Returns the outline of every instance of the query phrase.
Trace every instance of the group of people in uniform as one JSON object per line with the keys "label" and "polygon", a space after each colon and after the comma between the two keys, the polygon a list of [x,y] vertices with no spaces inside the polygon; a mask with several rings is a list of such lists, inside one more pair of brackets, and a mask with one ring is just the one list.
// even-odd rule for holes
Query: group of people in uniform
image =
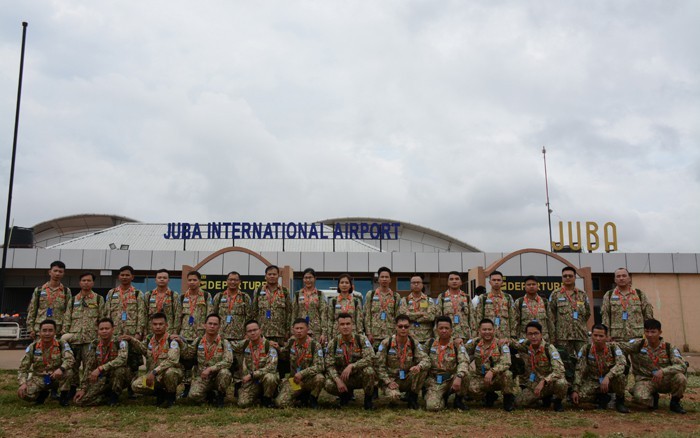
{"label": "group of people in uniform", "polygon": [[[643,291],[633,288],[629,272],[624,267],[615,271],[615,287],[604,295],[601,322],[588,331],[590,308],[588,294],[575,286],[576,272],[571,266],[562,269],[562,287],[545,300],[538,292],[538,279],[530,275],[525,281],[525,295],[515,300],[503,290],[503,275],[495,270],[489,275],[490,290],[473,302],[463,289],[460,272],[449,272],[446,290],[433,300],[425,294],[422,276],[411,276],[409,295],[402,297],[390,288],[392,272],[384,266],[377,271],[378,286],[364,297],[354,292],[352,276],[343,273],[338,279],[337,296],[327,299],[316,287],[316,272],[310,268],[303,271],[303,288],[294,294],[279,285],[279,267],[267,266],[264,283],[251,297],[240,290],[241,277],[236,271],[227,275],[227,289],[212,296],[200,288],[200,273],[187,272],[187,290],[181,294],[168,288],[169,272],[163,268],[156,273],[156,289],[145,293],[133,287],[134,269],[125,265],[118,273],[119,284],[103,297],[93,291],[95,276],[89,272],[79,275],[80,291],[74,295],[61,282],[66,267],[60,260],[51,264],[48,282],[34,290],[28,311],[27,324],[34,341],[27,349],[19,370],[19,397],[41,405],[54,390],[61,405],[115,405],[126,388],[131,399],[136,394],[153,395],[157,406],[170,407],[176,402],[179,385],[185,384],[181,397],[222,407],[230,390],[242,408],[258,404],[268,407],[306,406],[317,409],[321,391],[337,397],[340,408],[354,401],[354,389],[364,389],[364,408],[370,410],[380,391],[393,402],[401,400],[413,409],[419,409],[421,396],[428,411],[444,410],[453,395],[453,408],[465,410],[470,399],[491,408],[501,395],[504,410],[538,405],[562,411],[566,399],[574,405],[593,403],[602,410],[612,403],[618,412],[627,413],[626,399],[628,392],[638,404],[657,410],[660,394],[671,393],[670,411],[685,414],[681,402],[687,383],[687,365],[678,349],[661,338],[661,323],[653,317],[653,308]],[[630,371],[634,382],[627,385]],[[138,374],[145,360],[145,372]]]}

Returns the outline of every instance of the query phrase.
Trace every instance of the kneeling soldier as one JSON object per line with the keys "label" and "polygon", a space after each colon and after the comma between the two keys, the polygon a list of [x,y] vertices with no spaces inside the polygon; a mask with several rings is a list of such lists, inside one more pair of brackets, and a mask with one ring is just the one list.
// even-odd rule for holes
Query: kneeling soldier
{"label": "kneeling soldier", "polygon": [[339,313],[337,317],[337,335],[329,341],[326,353],[326,376],[325,389],[330,395],[340,396],[340,407],[348,404],[352,398],[354,390],[360,388],[364,389],[364,410],[373,410],[373,394],[375,386],[376,375],[373,365],[375,355],[371,344],[366,336],[358,334],[353,335],[354,326],[352,314],[344,313]]}
{"label": "kneeling soldier", "polygon": [[568,384],[565,378],[565,368],[558,351],[553,345],[542,340],[542,326],[537,322],[532,321],[526,325],[527,341],[523,339],[517,342],[512,342],[511,349],[516,350],[525,356],[525,373],[521,380],[525,385],[516,400],[517,406],[529,406],[538,400],[542,400],[543,406],[548,407],[553,403],[554,410],[558,412],[563,411],[562,400],[566,397]]}
{"label": "kneeling soldier", "polygon": [[644,339],[634,339],[627,343],[620,345],[630,357],[635,383],[631,391],[635,401],[648,406],[652,409],[658,409],[659,393],[670,393],[672,397],[669,408],[673,412],[682,414],[686,413],[680,402],[684,394],[687,384],[686,372],[687,366],[678,349],[669,343],[662,340],[661,322],[654,319],[644,321]]}
{"label": "kneeling soldier", "polygon": [[39,339],[28,346],[26,350],[18,371],[19,388],[18,393],[19,398],[28,401],[34,401],[36,405],[43,404],[49,394],[49,390],[60,390],[60,397],[59,402],[61,406],[69,406],[69,391],[72,374],[71,370],[75,359],[68,343],[64,343],[62,348],[56,337],[56,322],[47,318],[39,324]]}
{"label": "kneeling soldier", "polygon": [[510,368],[511,364],[510,351],[507,343],[499,347],[499,341],[494,337],[495,327],[492,321],[487,318],[480,320],[478,329],[480,337],[468,341],[466,345],[467,354],[474,361],[475,370],[470,372],[469,379],[469,395],[475,399],[482,399],[485,406],[492,407],[497,398],[495,391],[499,390],[503,391],[503,408],[507,411],[512,411],[514,407],[514,385],[513,378]]}
{"label": "kneeling soldier", "polygon": [[217,407],[223,407],[227,389],[232,382],[232,374],[229,369],[233,361],[233,354],[231,344],[219,335],[220,323],[220,317],[216,314],[209,314],[205,320],[205,335],[196,339],[194,343],[190,345],[183,338],[177,337],[182,349],[181,356],[185,359],[196,359],[193,369],[193,377],[188,398],[200,404],[208,395]]}
{"label": "kneeling soldier", "polygon": [[253,405],[260,399],[262,405],[266,407],[274,407],[273,399],[279,384],[279,376],[277,372],[278,354],[272,342],[262,336],[262,332],[259,323],[255,320],[249,320],[245,325],[247,339],[234,344],[233,348],[234,352],[243,354],[242,371],[242,385],[239,391],[238,405],[245,408]]}
{"label": "kneeling soldier", "polygon": [[427,391],[425,398],[427,411],[436,411],[444,408],[451,392],[455,394],[454,409],[467,409],[463,402],[463,396],[466,395],[468,386],[467,377],[469,358],[464,345],[456,346],[452,336],[452,319],[447,316],[437,316],[436,321],[436,330],[439,337],[426,343],[431,364],[428,377],[426,381]]}
{"label": "kneeling soldier", "polygon": [[571,397],[574,404],[577,405],[581,402],[596,402],[599,409],[605,409],[612,398],[608,392],[614,392],[616,396],[615,406],[618,412],[629,413],[628,408],[624,405],[626,380],[624,373],[626,361],[622,351],[614,342],[606,342],[608,335],[608,330],[606,326],[601,324],[596,324],[592,329],[592,343],[586,345],[578,354],[578,360]]}
{"label": "kneeling soldier", "polygon": [[130,370],[127,365],[128,353],[128,342],[120,341],[114,337],[114,324],[111,318],[102,318],[97,323],[98,339],[91,342],[87,349],[87,353],[83,356],[84,364],[83,376],[81,380],[80,387],[74,398],[74,402],[80,406],[92,406],[101,404],[105,398],[109,406],[117,405],[121,393],[130,383]]}
{"label": "kneeling soldier", "polygon": [[183,371],[179,361],[180,357],[180,350],[178,341],[169,339],[167,319],[164,313],[159,312],[151,315],[151,332],[143,342],[139,342],[136,338],[125,334],[120,340],[127,340],[130,348],[139,354],[146,357],[146,374],[135,378],[130,385],[134,392],[148,395],[156,394],[156,406],[171,407],[175,402],[177,388],[183,378]]}
{"label": "kneeling soldier", "polygon": [[383,340],[378,347],[377,360],[377,371],[379,383],[388,397],[394,400],[400,399],[402,391],[407,393],[408,402],[410,409],[418,409],[418,394],[422,387],[430,365],[430,361],[421,344],[408,334],[411,326],[410,318],[405,313],[396,317],[395,334]]}
{"label": "kneeling soldier", "polygon": [[299,400],[304,404],[314,409],[318,409],[318,398],[324,384],[325,379],[323,374],[324,368],[324,354],[322,344],[309,336],[309,322],[304,318],[298,318],[293,321],[292,329],[295,336],[288,341],[288,345],[282,348],[280,354],[289,358],[290,368],[290,377],[282,382],[276,402],[277,407],[292,407],[294,400]]}

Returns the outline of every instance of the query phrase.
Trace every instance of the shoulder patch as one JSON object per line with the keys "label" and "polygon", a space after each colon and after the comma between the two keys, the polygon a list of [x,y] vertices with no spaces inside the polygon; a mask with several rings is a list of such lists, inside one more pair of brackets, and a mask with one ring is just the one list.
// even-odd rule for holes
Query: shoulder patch
{"label": "shoulder patch", "polygon": [[383,349],[383,344],[380,344],[378,348],[379,353],[380,352],[383,351],[384,347]]}
{"label": "shoulder patch", "polygon": [[32,346],[27,346],[25,350],[25,353],[29,353],[30,351],[30,347]]}
{"label": "shoulder patch", "polygon": [[502,350],[503,353],[510,353],[510,351],[508,345],[503,345]]}
{"label": "shoulder patch", "polygon": [[127,342],[125,341],[120,341],[119,346],[120,349],[123,349],[127,347]]}
{"label": "shoulder patch", "polygon": [[317,352],[317,356],[322,358],[323,356],[324,358],[324,353],[323,349],[319,349]]}
{"label": "shoulder patch", "polygon": [[423,345],[419,343],[418,342],[417,347],[420,351],[421,351],[425,350],[423,349]]}
{"label": "shoulder patch", "polygon": [[464,353],[465,355],[466,353],[466,349],[463,344],[462,346],[461,344],[460,348],[460,352]]}
{"label": "shoulder patch", "polygon": [[677,348],[673,350],[673,352],[674,356],[680,358],[682,357],[681,354]]}
{"label": "shoulder patch", "polygon": [[174,349],[178,349],[179,347],[179,345],[177,341],[176,340],[172,340],[170,344],[170,348]]}
{"label": "shoulder patch", "polygon": [[71,351],[70,345],[66,342],[65,344],[64,342],[64,351]]}
{"label": "shoulder patch", "polygon": [[518,342],[519,344],[523,344],[525,341],[525,339],[523,338],[519,339]]}
{"label": "shoulder patch", "polygon": [[272,348],[270,348],[269,353],[270,357],[277,357],[277,353],[276,349]]}
{"label": "shoulder patch", "polygon": [[635,343],[635,339],[630,339],[629,342],[630,344],[634,344]]}
{"label": "shoulder patch", "polygon": [[551,355],[552,359],[559,360],[561,360],[560,356],[558,352],[552,352]]}
{"label": "shoulder patch", "polygon": [[469,339],[467,342],[467,344],[469,344],[473,343],[473,339]]}
{"label": "shoulder patch", "polygon": [[577,355],[579,357],[577,358],[581,358],[583,354],[583,350],[580,350]]}
{"label": "shoulder patch", "polygon": [[623,354],[620,348],[618,347],[616,347],[615,350],[615,355],[618,356],[622,356]]}
{"label": "shoulder patch", "polygon": [[365,340],[365,344],[368,348],[372,348],[370,341],[366,338]]}

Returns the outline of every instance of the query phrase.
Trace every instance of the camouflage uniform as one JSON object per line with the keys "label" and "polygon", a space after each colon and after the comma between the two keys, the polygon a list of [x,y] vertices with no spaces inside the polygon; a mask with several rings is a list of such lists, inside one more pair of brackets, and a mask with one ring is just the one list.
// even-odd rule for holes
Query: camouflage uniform
{"label": "camouflage uniform", "polygon": [[620,292],[618,288],[609,291],[604,295],[601,310],[602,323],[608,327],[610,336],[615,341],[627,341],[634,338],[642,338],[644,334],[644,321],[648,319],[653,319],[653,308],[646,296],[641,290],[631,288],[626,294]]}
{"label": "camouflage uniform", "polygon": [[307,293],[304,288],[296,292],[292,305],[292,309],[291,322],[298,318],[305,318],[309,324],[310,333],[317,340],[326,334],[326,324],[328,309],[328,304],[324,296],[316,289],[311,293]]}
{"label": "camouflage uniform", "polygon": [[[117,397],[131,382],[131,373],[127,366],[128,350],[128,343],[113,337],[108,344],[104,345],[102,340],[95,340],[88,344],[88,351],[86,355],[80,389],[86,393],[76,404],[80,406],[93,406],[101,404],[110,393]],[[89,376],[97,367],[101,368],[98,380],[94,383],[90,382]]]}
{"label": "camouflage uniform", "polygon": [[351,394],[354,389],[363,388],[365,395],[372,394],[375,388],[376,374],[373,364],[375,357],[373,347],[365,335],[354,334],[351,341],[347,342],[343,340],[342,335],[338,335],[329,341],[325,356],[326,375],[325,390],[330,394],[336,396],[340,395],[335,381],[349,364],[353,363],[353,369],[349,379],[345,384]]}
{"label": "camouflage uniform", "polygon": [[365,334],[368,338],[372,338],[372,344],[375,351],[383,339],[389,336],[393,333],[395,325],[395,318],[399,312],[400,297],[398,293],[389,290],[382,294],[378,289],[374,291],[369,291],[366,295],[364,310],[364,324]]}
{"label": "camouflage uniform", "polygon": [[534,391],[542,379],[546,382],[541,392],[539,399],[553,396],[559,400],[566,398],[568,385],[564,375],[565,371],[559,352],[552,344],[542,341],[539,350],[535,351],[530,347],[530,342],[522,339],[518,341],[512,341],[510,346],[512,350],[519,352],[525,359],[525,371],[520,382],[523,387],[521,392],[516,398],[516,403],[520,406],[528,406],[539,400]]}
{"label": "camouflage uniform", "polygon": [[213,301],[213,312],[219,315],[221,319],[220,334],[226,339],[230,341],[239,341],[245,339],[245,322],[253,318],[251,298],[246,293],[239,291],[232,295],[227,289],[216,294]]}
{"label": "camouflage uniform", "polygon": [[[106,295],[104,317],[110,317],[114,322],[115,326],[114,335],[118,336],[125,335],[133,336],[139,334],[145,337],[148,323],[147,318],[146,305],[143,293],[132,286],[126,291],[122,292],[119,287],[110,290]],[[135,375],[143,362],[141,355],[136,352],[132,347],[129,351],[128,366]]]}
{"label": "camouflage uniform", "polygon": [[596,397],[600,392],[600,385],[605,377],[609,378],[611,387],[608,391],[615,394],[617,399],[624,399],[624,394],[626,383],[624,372],[626,361],[623,353],[616,343],[610,341],[606,346],[605,351],[600,356],[592,344],[588,344],[578,352],[578,360],[573,387],[573,391],[578,393],[581,402],[591,402],[596,401]]}
{"label": "camouflage uniform", "polygon": [[[19,366],[18,375],[19,386],[27,383],[27,393],[24,400],[31,401],[36,400],[41,392],[57,389],[61,391],[68,391],[72,375],[72,370],[74,359],[73,354],[68,343],[63,343],[62,347],[58,340],[54,339],[51,347],[48,352],[42,349],[42,344],[41,340],[35,341],[26,348],[24,356]],[[59,368],[63,370],[63,376],[61,380],[54,381],[47,376]],[[48,377],[48,382],[44,379]]]}
{"label": "camouflage uniform", "polygon": [[279,384],[280,378],[276,371],[278,362],[278,354],[276,349],[270,345],[269,341],[263,337],[259,341],[258,345],[254,347],[249,340],[239,341],[233,345],[234,352],[238,352],[243,354],[242,368],[242,375],[251,375],[252,379],[242,385],[239,391],[238,402],[239,407],[248,407],[253,405],[261,396],[270,399],[274,396]]}
{"label": "camouflage uniform", "polygon": [[84,297],[79,293],[73,297],[72,302],[64,316],[63,330],[65,334],[61,338],[61,342],[68,342],[71,346],[75,359],[73,367],[73,373],[71,386],[78,387],[80,378],[79,369],[81,364],[85,367],[90,344],[93,340],[97,338],[97,322],[104,313],[104,306],[105,302],[103,297],[91,290],[88,295]]}
{"label": "camouflage uniform", "polygon": [[[160,312],[165,314],[169,332],[176,333],[180,333],[181,319],[181,302],[179,293],[168,288],[163,295],[159,295],[157,289],[145,293],[145,299],[147,310],[147,316],[149,320],[152,315]],[[151,332],[150,324],[147,323],[147,333],[150,334]]]}
{"label": "camouflage uniform", "polygon": [[[512,373],[510,370],[511,361],[509,345],[505,344],[499,348],[497,338],[493,339],[490,345],[485,345],[481,338],[475,338],[467,341],[466,346],[467,356],[472,359],[475,365],[475,369],[469,372],[469,378],[468,391],[470,396],[476,399],[481,399],[485,397],[487,393],[499,390],[506,394],[513,394],[515,389]],[[487,387],[484,382],[484,377],[488,371],[493,371],[493,378],[490,386]]]}
{"label": "camouflage uniform", "polygon": [[467,394],[469,382],[468,381],[468,366],[470,361],[465,346],[461,345],[458,349],[454,344],[452,338],[447,346],[439,346],[439,339],[429,340],[426,345],[430,361],[430,368],[426,382],[427,392],[425,396],[426,406],[426,410],[431,411],[436,411],[444,409],[448,397],[455,377],[460,377],[462,381],[460,390],[455,397],[461,397]]}
{"label": "camouflage uniform", "polygon": [[439,295],[435,302],[435,310],[437,315],[451,317],[453,324],[453,338],[460,338],[465,342],[472,337],[473,330],[472,329],[472,314],[473,310],[471,302],[467,294],[460,290],[458,295],[452,293],[448,290]]}
{"label": "camouflage uniform", "polygon": [[543,340],[547,342],[551,342],[550,333],[554,332],[553,321],[546,301],[538,294],[534,302],[526,295],[515,300],[513,307],[513,328],[511,336],[516,339],[525,338],[526,332],[526,325],[532,321],[536,321],[542,325],[542,332]]}
{"label": "camouflage uniform", "polygon": [[70,289],[61,284],[57,288],[51,289],[48,282],[43,285],[34,289],[27,312],[26,326],[29,331],[34,331],[37,335],[37,339],[40,328],[40,323],[46,319],[53,319],[56,323],[56,336],[60,336],[64,333],[63,328],[65,313],[69,311],[72,303],[72,297]]}
{"label": "camouflage uniform", "polygon": [[[661,393],[670,393],[673,397],[682,398],[687,385],[687,379],[685,375],[687,368],[680,352],[676,347],[662,340],[655,349],[651,348],[646,339],[634,339],[620,346],[624,352],[630,356],[635,383],[630,391],[637,403],[651,406],[655,395]],[[652,381],[654,370],[660,370],[664,373],[661,383],[657,384]]]}
{"label": "camouflage uniform", "polygon": [[[278,395],[275,402],[277,406],[282,408],[291,407],[295,399],[305,393],[309,394],[317,400],[325,381],[324,374],[324,353],[322,345],[314,338],[308,337],[305,342],[299,343],[295,338],[291,338],[288,342],[286,346],[282,348],[280,353],[282,356],[289,357],[290,367],[290,375],[289,379],[284,379],[281,383]],[[294,390],[290,381],[297,372],[301,374],[302,380],[299,385],[300,389]]]}
{"label": "camouflage uniform", "polygon": [[180,328],[179,335],[190,343],[204,335],[205,331],[204,327],[206,316],[212,313],[213,305],[210,293],[199,290],[195,295],[189,290],[180,296],[181,305],[180,316]]}
{"label": "camouflage uniform", "polygon": [[422,292],[420,298],[416,300],[411,293],[400,300],[399,310],[399,314],[405,315],[409,317],[411,322],[410,334],[416,341],[423,344],[428,340],[433,337],[433,327],[436,314],[436,308],[432,300]]}
{"label": "camouflage uniform", "polygon": [[[383,388],[386,395],[391,399],[398,400],[403,392],[410,392],[418,394],[422,388],[430,366],[430,360],[421,344],[415,339],[409,336],[406,343],[403,347],[397,345],[396,334],[381,341],[378,349],[377,358],[377,372],[379,385]],[[422,369],[419,373],[409,373],[410,368],[417,365]],[[393,382],[398,383],[399,389],[389,389],[388,385]]]}
{"label": "camouflage uniform", "polygon": [[337,326],[336,315],[340,313],[349,313],[353,318],[353,325],[354,327],[353,334],[359,334],[364,333],[364,316],[362,302],[362,298],[352,295],[345,297],[340,294],[330,299],[328,309],[325,334],[329,340],[338,335]]}
{"label": "camouflage uniform", "polygon": [[550,333],[550,342],[554,344],[561,353],[566,355],[563,359],[567,381],[573,381],[576,364],[576,358],[578,353],[588,341],[588,331],[587,322],[591,313],[588,297],[585,291],[575,288],[571,295],[563,288],[550,294],[549,307],[554,333]]}
{"label": "camouflage uniform", "polygon": [[473,326],[476,331],[479,321],[485,318],[491,319],[494,323],[495,337],[501,339],[509,339],[512,335],[512,331],[515,326],[515,313],[513,310],[513,298],[508,294],[501,291],[500,295],[489,292],[480,296],[478,303],[473,313]]}
{"label": "camouflage uniform", "polygon": [[272,293],[265,285],[265,287],[255,291],[253,301],[253,316],[260,324],[263,336],[267,339],[276,342],[280,345],[284,344],[290,336],[292,308],[289,292],[285,288],[279,287]]}
{"label": "camouflage uniform", "polygon": [[[199,338],[191,345],[184,346],[181,352],[181,358],[196,360],[196,364],[193,369],[193,377],[188,398],[199,403],[205,399],[208,393],[214,390],[216,390],[222,401],[232,380],[232,374],[230,368],[233,361],[233,353],[231,345],[227,340],[222,338],[221,335],[217,335],[215,342],[210,345],[207,343],[206,336]],[[201,377],[202,372],[208,367],[213,367],[213,371],[206,380]]]}
{"label": "camouflage uniform", "polygon": [[[139,376],[132,380],[131,386],[134,392],[144,394],[152,394],[156,391],[161,390],[174,396],[178,386],[181,382],[183,378],[183,371],[179,362],[180,358],[180,347],[178,341],[174,340],[170,341],[168,333],[165,333],[159,342],[154,335],[150,333],[142,343],[134,339],[128,343],[131,350],[138,354],[146,357],[146,375]],[[154,388],[149,388],[146,384],[145,380],[149,373],[153,373],[155,376]]]}

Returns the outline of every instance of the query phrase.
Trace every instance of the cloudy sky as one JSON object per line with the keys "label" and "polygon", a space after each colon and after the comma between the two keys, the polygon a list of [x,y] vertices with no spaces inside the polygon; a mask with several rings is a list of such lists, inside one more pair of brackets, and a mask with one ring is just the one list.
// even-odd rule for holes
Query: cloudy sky
{"label": "cloudy sky", "polygon": [[347,216],[380,217],[415,223],[442,231],[488,252],[548,246],[542,147],[546,146],[553,225],[561,221],[616,222],[620,252],[700,252],[700,26],[699,1],[305,1],[108,1],[0,2],[0,200],[4,219],[16,97],[22,21],[29,21],[13,210],[14,225],[29,226],[51,218],[82,213],[114,213],[147,222],[196,221],[308,221]]}

